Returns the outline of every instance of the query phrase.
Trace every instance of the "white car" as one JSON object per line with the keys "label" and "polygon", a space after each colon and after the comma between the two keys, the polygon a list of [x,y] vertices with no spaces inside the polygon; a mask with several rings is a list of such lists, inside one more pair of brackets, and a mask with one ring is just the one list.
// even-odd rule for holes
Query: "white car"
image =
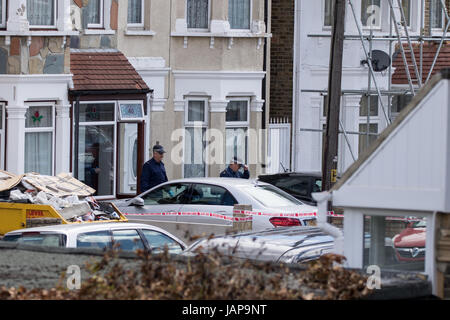
{"label": "white car", "polygon": [[270,184],[253,180],[230,178],[186,178],[163,183],[153,188],[132,199],[114,201],[114,203],[125,216],[131,221],[136,221],[148,223],[158,222],[161,227],[165,223],[192,224],[203,225],[206,232],[208,231],[208,225],[232,226],[233,208],[234,204],[251,205],[252,209],[252,230],[256,231],[281,226],[305,226],[316,220],[317,207],[307,205],[280,189]]}
{"label": "white car", "polygon": [[100,223],[68,224],[22,229],[13,231],[6,234],[2,240],[7,241],[33,245],[38,245],[55,247],[78,248],[112,248],[113,243],[119,245],[121,250],[126,251],[136,251],[137,249],[148,250],[153,253],[161,253],[167,245],[169,253],[179,254],[187,247],[185,243],[171,234],[157,227],[145,224],[129,223],[118,222],[116,223]]}

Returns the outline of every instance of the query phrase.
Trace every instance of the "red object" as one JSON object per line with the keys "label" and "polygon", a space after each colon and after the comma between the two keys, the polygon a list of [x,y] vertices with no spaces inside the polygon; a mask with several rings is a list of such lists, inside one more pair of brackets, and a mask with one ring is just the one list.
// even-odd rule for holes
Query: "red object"
{"label": "red object", "polygon": [[270,223],[275,227],[290,226],[301,226],[301,224],[300,220],[295,218],[277,217],[273,217],[269,219]]}
{"label": "red object", "polygon": [[419,228],[415,228],[411,226],[406,228],[399,234],[394,237],[394,247],[396,255],[398,261],[424,261],[425,257],[426,228],[423,227]]}

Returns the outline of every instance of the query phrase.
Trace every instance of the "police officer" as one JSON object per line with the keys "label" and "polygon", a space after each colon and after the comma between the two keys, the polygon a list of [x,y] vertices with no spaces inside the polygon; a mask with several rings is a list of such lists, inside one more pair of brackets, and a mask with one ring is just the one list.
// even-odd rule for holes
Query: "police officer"
{"label": "police officer", "polygon": [[153,148],[153,157],[148,161],[144,164],[141,176],[140,182],[141,192],[148,190],[160,184],[168,181],[164,164],[162,160],[166,152],[163,147],[157,141]]}
{"label": "police officer", "polygon": [[[250,177],[250,173],[247,165],[243,164],[243,162],[239,159],[237,157],[233,157],[228,167],[220,173],[220,177],[241,178],[245,179],[249,179]],[[242,167],[244,168],[244,172],[242,173],[238,170]]]}

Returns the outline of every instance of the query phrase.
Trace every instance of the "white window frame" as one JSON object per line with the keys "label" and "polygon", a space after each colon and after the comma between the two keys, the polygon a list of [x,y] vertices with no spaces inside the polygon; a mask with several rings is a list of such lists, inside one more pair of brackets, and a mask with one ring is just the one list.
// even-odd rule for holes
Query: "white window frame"
{"label": "white window frame", "polygon": [[[199,128],[208,130],[209,118],[208,108],[209,102],[209,98],[202,96],[191,96],[186,98],[185,107],[185,115],[183,135],[183,154],[182,173],[182,177],[185,178],[185,166],[186,154],[185,150],[186,146],[186,141],[187,143],[186,136],[187,128],[199,129]],[[204,121],[188,121],[189,101],[204,101],[204,114],[205,116]],[[205,177],[209,177],[209,166],[205,158],[204,160],[205,164]],[[209,153],[209,146],[207,143],[204,152],[206,157]]]}
{"label": "white window frame", "polygon": [[189,28],[188,21],[188,0],[186,0],[185,5],[186,19],[186,23],[188,32],[208,32],[210,28],[211,22],[211,0],[208,0],[208,24],[207,28]]}
{"label": "white window frame", "polygon": [[6,0],[0,0],[1,4],[2,4],[2,8],[0,12],[1,21],[0,26],[0,28],[5,28],[6,26],[6,6],[7,8]]}
{"label": "white window frame", "polygon": [[28,133],[52,132],[52,154],[51,158],[52,160],[51,171],[51,175],[55,175],[55,150],[56,144],[55,146],[56,136],[56,105],[54,101],[50,101],[46,102],[26,102],[27,113],[30,107],[46,106],[50,106],[52,110],[52,127],[32,128],[28,128],[25,126],[24,136]]}
{"label": "white window frame", "polygon": [[[81,122],[80,120],[79,126],[100,126],[105,125],[103,126],[114,124],[114,149],[115,147],[113,159],[114,170],[113,186],[112,191],[113,189],[113,195],[107,195],[95,196],[96,199],[109,199],[116,196],[117,170],[117,150],[118,152],[117,143],[117,127],[118,121],[117,109],[118,101],[114,100],[103,100],[99,101],[94,100],[90,101],[80,101],[80,105],[93,104],[114,104],[114,120],[107,121],[103,121]],[[72,161],[78,161],[78,155],[73,154]],[[75,150],[75,143],[78,143],[78,141],[73,141],[72,150]],[[73,114],[73,119],[75,119],[75,114]],[[75,122],[73,122],[73,126],[75,126]],[[72,111],[75,112],[75,110]]]}
{"label": "white window frame", "polygon": [[[145,114],[142,100],[119,100],[117,104],[117,121],[120,122],[128,122],[133,121],[131,122],[141,121],[139,122],[145,121]],[[143,117],[137,118],[123,118],[122,120],[122,115],[120,107],[123,104],[139,104],[141,108],[142,116]]]}
{"label": "white window frame", "polygon": [[[225,138],[224,140],[226,145],[226,130],[229,129],[237,129],[241,128],[246,129],[246,135],[247,143],[246,150],[245,159],[242,159],[242,161],[247,162],[249,158],[249,142],[250,120],[250,107],[251,99],[248,97],[239,97],[233,96],[235,97],[227,97],[227,100],[232,101],[246,101],[247,103],[247,121],[226,121],[225,124]],[[226,156],[226,149],[225,151],[225,158]]]}
{"label": "white window frame", "polygon": [[1,114],[2,119],[1,123],[0,136],[0,145],[1,143],[0,151],[0,161],[1,161],[0,165],[0,169],[4,170],[5,158],[5,149],[6,151],[5,144],[6,140],[5,133],[5,125],[6,121],[5,117],[6,115],[5,108],[6,110],[6,105],[4,102],[0,102]]}
{"label": "white window frame", "polygon": [[[247,32],[252,29],[251,28],[253,12],[253,0],[248,0],[250,3],[249,21],[249,28],[247,29],[231,29],[231,27],[230,26],[230,31],[235,32]],[[228,20],[229,22],[229,18],[228,16]]]}
{"label": "white window frame", "polygon": [[[369,106],[367,111],[370,119],[368,128],[365,129],[369,131],[370,134],[370,125],[375,124],[377,125],[377,134],[381,133],[380,132],[380,125],[381,127],[380,118],[380,97],[378,96],[374,96],[377,97],[377,115],[375,116],[370,115],[370,110]],[[361,116],[360,114],[361,108],[361,104],[358,109],[358,133],[359,131],[360,124],[367,125],[367,115]],[[362,136],[367,136],[359,134],[358,137],[358,158],[359,156],[359,138]],[[373,96],[368,96],[366,97],[370,99]],[[363,97],[362,95],[361,100]],[[367,148],[369,147],[368,145]]]}
{"label": "white window frame", "polygon": [[127,13],[127,28],[143,29],[145,24],[145,13],[146,15],[145,8],[145,0],[140,0],[141,2],[141,22],[139,23],[129,23],[128,20],[128,10]]}
{"label": "white window frame", "polygon": [[32,25],[30,22],[29,28],[32,29],[55,29],[57,26],[58,14],[58,1],[54,0],[53,0],[54,20],[52,25]]}
{"label": "white window frame", "polygon": [[94,23],[88,23],[87,26],[88,29],[100,29],[104,28],[104,11],[105,7],[104,4],[105,0],[98,0],[100,1],[100,5],[99,14],[100,12],[99,22],[98,24]]}
{"label": "white window frame", "polygon": [[[373,30],[377,30],[377,31],[382,29],[383,10],[384,9],[383,0],[380,0],[379,14],[380,14],[379,20],[379,24],[372,27],[373,26],[370,26],[364,25],[362,19],[362,15],[360,17],[360,21],[361,25],[364,30],[368,30],[372,29]],[[361,4],[361,8],[360,13],[362,14],[362,1]]]}

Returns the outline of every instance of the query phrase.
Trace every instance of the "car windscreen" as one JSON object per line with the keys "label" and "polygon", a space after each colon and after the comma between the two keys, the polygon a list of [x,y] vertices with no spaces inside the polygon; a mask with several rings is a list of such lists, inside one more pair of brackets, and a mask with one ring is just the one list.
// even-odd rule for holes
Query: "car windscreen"
{"label": "car windscreen", "polygon": [[24,233],[18,234],[6,235],[2,240],[4,241],[22,243],[20,244],[38,245],[54,247],[65,247],[66,241],[66,235],[62,234],[54,233]]}
{"label": "car windscreen", "polygon": [[288,194],[277,188],[269,185],[255,185],[253,186],[243,186],[242,188],[246,193],[266,207],[289,207],[303,205],[303,203]]}

